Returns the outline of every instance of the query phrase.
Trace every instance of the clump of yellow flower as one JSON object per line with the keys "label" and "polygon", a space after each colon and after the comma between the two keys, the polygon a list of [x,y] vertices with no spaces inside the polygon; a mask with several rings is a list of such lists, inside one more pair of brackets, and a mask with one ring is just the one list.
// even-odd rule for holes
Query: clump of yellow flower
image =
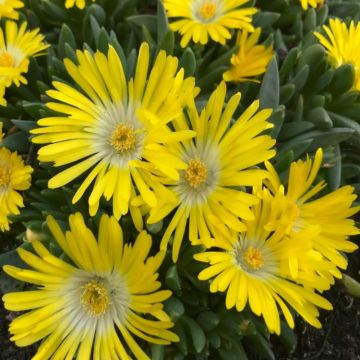
{"label": "clump of yellow flower", "polygon": [[288,239],[282,235],[282,231],[270,231],[265,227],[271,218],[272,202],[272,197],[269,192],[264,190],[261,201],[253,207],[254,219],[244,221],[247,230],[229,237],[224,241],[219,241],[213,249],[195,255],[195,259],[210,265],[198,274],[200,280],[212,279],[210,286],[210,292],[226,292],[225,304],[227,309],[235,307],[240,313],[248,303],[253,314],[263,317],[270,332],[280,333],[280,309],[290,327],[294,328],[294,320],[289,307],[291,307],[313,326],[320,327],[318,307],[331,310],[332,306],[326,299],[315,293],[311,287],[305,287],[282,274],[282,263],[284,259],[284,251],[289,245]]}
{"label": "clump of yellow flower", "polygon": [[28,165],[25,165],[23,159],[16,152],[12,152],[6,148],[0,148],[0,227],[1,231],[9,230],[9,222],[7,218],[8,215],[17,215],[20,213],[19,208],[24,206],[22,196],[18,191],[27,190],[31,184],[31,175],[33,171],[32,167]]}
{"label": "clump of yellow flower", "polygon": [[0,19],[3,18],[7,18],[11,19],[16,20],[19,18],[19,14],[16,10],[22,8],[24,5],[23,1],[19,0],[2,0],[0,3]]}
{"label": "clump of yellow flower", "polygon": [[[80,9],[84,9],[86,4],[86,0],[66,0],[65,3],[65,7],[67,8],[71,8],[75,6]],[[92,0],[92,2],[95,2],[97,0]]]}
{"label": "clump of yellow flower", "polygon": [[341,253],[354,251],[358,246],[348,240],[349,236],[360,233],[351,217],[360,210],[360,207],[351,207],[356,198],[352,186],[345,186],[331,193],[312,200],[325,186],[323,181],[313,185],[322,162],[322,150],[318,149],[313,162],[308,156],[306,161],[299,160],[291,164],[288,183],[286,191],[271,163],[265,162],[269,175],[263,188],[253,188],[260,201],[252,207],[254,219],[245,219],[246,230],[215,242],[213,249],[195,255],[196,259],[210,265],[199,274],[199,279],[204,280],[213,279],[210,286],[210,292],[226,292],[226,308],[234,307],[241,312],[248,303],[255,315],[262,315],[271,332],[280,333],[279,307],[290,327],[294,327],[294,321],[287,306],[291,307],[313,326],[320,327],[318,307],[331,310],[331,304],[315,292],[326,290],[334,283],[334,277],[342,277],[338,268],[345,269],[348,262]]}
{"label": "clump of yellow flower", "polygon": [[77,51],[78,66],[66,58],[64,65],[78,87],[58,82],[52,83],[57,90],[49,90],[47,95],[57,101],[46,104],[49,108],[59,113],[59,115],[38,120],[39,128],[32,130],[34,143],[41,144],[51,143],[42,147],[38,153],[40,161],[54,162],[55,166],[69,165],[49,181],[49,188],[57,188],[67,184],[86,172],[86,176],[73,197],[73,203],[77,202],[93,182],[93,188],[88,197],[90,215],[96,214],[102,195],[107,200],[112,199],[113,214],[118,219],[129,211],[129,206],[137,228],[141,228],[142,220],[139,208],[131,208],[131,200],[140,194],[148,206],[155,207],[160,198],[172,200],[173,196],[162,184],[155,180],[152,174],[156,171],[175,181],[179,179],[179,170],[186,168],[186,163],[172,154],[164,144],[177,142],[193,137],[195,132],[188,129],[173,131],[167,126],[169,122],[181,114],[186,97],[194,97],[194,78],[184,79],[184,69],[178,70],[178,59],[160,51],[152,68],[149,67],[150,53],[148,44],[143,43],[140,49],[134,77],[127,81],[121,60],[114,48],[110,47],[107,56],[99,51],[93,55],[86,51]]}
{"label": "clump of yellow flower", "polygon": [[236,43],[240,47],[237,53],[232,55],[230,60],[231,64],[231,68],[223,74],[223,79],[226,81],[242,82],[247,81],[254,77],[265,73],[267,67],[273,55],[273,50],[272,46],[264,47],[266,46],[258,44],[261,32],[261,28],[257,28],[250,36],[246,30],[239,32]]}
{"label": "clump of yellow flower", "polygon": [[241,7],[249,1],[247,0],[162,0],[169,18],[176,18],[170,25],[171,29],[179,32],[182,38],[181,39],[180,45],[185,48],[191,39],[194,43],[207,44],[210,38],[214,41],[218,42],[224,45],[227,40],[231,38],[231,29],[243,29],[252,32],[254,28],[251,23],[253,14],[257,11],[254,7]]}
{"label": "clump of yellow flower", "polygon": [[310,259],[300,260],[298,251],[288,252],[286,265],[292,278],[297,278],[299,269],[303,268],[319,273],[328,283],[333,283],[333,277],[341,278],[340,269],[346,269],[347,261],[341,252],[351,252],[357,249],[357,245],[349,241],[347,237],[360,233],[354,222],[350,217],[359,211],[360,207],[351,207],[357,197],[354,193],[354,188],[350,186],[344,186],[326,195],[313,199],[326,185],[323,180],[313,186],[322,162],[323,155],[322,150],[318,149],[313,161],[309,158],[305,161],[299,160],[291,164],[286,192],[281,182],[278,175],[270,163],[265,163],[270,175],[266,183],[274,196],[272,216],[267,227],[273,230],[282,227],[290,238],[295,237],[293,248],[300,239],[303,247],[307,245],[313,252],[313,258],[319,258],[333,265],[330,269],[322,269],[311,263]]}
{"label": "clump of yellow flower", "polygon": [[194,139],[187,139],[177,143],[171,143],[166,146],[175,157],[181,159],[186,165],[178,180],[165,180],[176,201],[174,202],[168,197],[159,198],[158,204],[150,210],[149,223],[156,223],[175,210],[162,239],[161,248],[166,248],[172,234],[174,234],[173,245],[173,261],[177,261],[182,241],[188,224],[189,239],[194,244],[204,244],[209,247],[213,242],[213,238],[220,238],[228,235],[229,229],[239,231],[244,230],[244,226],[240,219],[252,219],[253,215],[249,208],[258,201],[256,197],[244,191],[244,187],[259,185],[266,175],[266,171],[256,168],[257,165],[274,156],[275,152],[272,148],[276,141],[269,136],[262,133],[267,129],[271,128],[272,124],[267,121],[271,113],[270,109],[259,110],[259,101],[254,101],[237,119],[231,126],[231,120],[240,103],[241,94],[237,93],[230,98],[225,105],[226,91],[226,85],[223,81],[212,94],[204,109],[198,114],[194,99],[189,100],[189,112],[187,117],[183,115],[172,122],[176,130],[188,131],[193,130],[198,134]]}
{"label": "clump of yellow flower", "polygon": [[20,28],[14,21],[7,21],[5,24],[5,30],[0,29],[0,105],[6,105],[6,101],[4,97],[6,87],[9,87],[12,83],[19,87],[21,83],[27,84],[27,79],[22,75],[28,71],[29,61],[29,57],[42,55],[44,50],[49,46],[44,43],[44,36],[40,34],[38,29],[27,31],[27,23],[25,22],[20,25]]}
{"label": "clump of yellow flower", "polygon": [[304,11],[305,10],[306,10],[310,7],[316,8],[324,4],[324,0],[299,0],[301,5]]}
{"label": "clump of yellow flower", "polygon": [[165,254],[160,252],[153,257],[148,257],[151,246],[151,237],[145,232],[140,233],[133,244],[124,244],[122,230],[115,217],[101,216],[97,240],[91,230],[87,227],[81,213],[69,216],[70,230],[64,234],[54,218],[48,217],[47,224],[57,244],[67,256],[68,261],[55,256],[39,241],[31,242],[35,253],[19,248],[18,253],[21,258],[31,268],[25,269],[7,265],[3,268],[5,272],[16,279],[36,285],[35,290],[5,294],[3,298],[5,308],[12,311],[28,311],[11,322],[9,329],[12,339],[20,348],[42,340],[40,345],[33,359],[71,359],[75,356],[79,359],[150,359],[132,335],[148,342],[163,345],[178,341],[178,336],[169,330],[173,325],[169,317],[163,310],[163,301],[170,297],[170,290],[160,290],[161,283],[157,281],[159,268]]}
{"label": "clump of yellow flower", "polygon": [[314,32],[314,34],[319,40],[322,45],[326,48],[331,65],[336,68],[344,64],[353,64],[355,71],[355,79],[353,87],[357,90],[360,90],[360,23],[355,24],[353,20],[348,27],[345,22],[337,18],[329,19],[329,26],[323,25],[326,36],[318,32]]}

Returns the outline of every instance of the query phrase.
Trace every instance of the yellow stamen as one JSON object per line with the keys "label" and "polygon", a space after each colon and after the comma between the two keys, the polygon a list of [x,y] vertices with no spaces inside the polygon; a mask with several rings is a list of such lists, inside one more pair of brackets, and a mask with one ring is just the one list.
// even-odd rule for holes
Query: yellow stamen
{"label": "yellow stamen", "polygon": [[94,316],[99,316],[106,312],[109,305],[109,299],[108,292],[104,285],[96,281],[92,281],[88,283],[82,288],[84,288],[81,299],[83,306],[87,312]]}
{"label": "yellow stamen", "polygon": [[212,19],[215,16],[217,8],[216,5],[212,2],[204,2],[202,6],[199,8],[198,12],[200,17],[204,20],[208,21]]}
{"label": "yellow stamen", "polygon": [[10,182],[10,174],[9,170],[3,167],[0,167],[0,188],[8,186]]}
{"label": "yellow stamen", "polygon": [[132,126],[122,123],[118,125],[117,126],[111,136],[110,144],[114,147],[114,149],[119,152],[122,153],[135,148],[136,142],[136,137],[134,129],[133,130]]}
{"label": "yellow stamen", "polygon": [[245,252],[243,255],[243,259],[248,267],[253,270],[257,270],[261,269],[264,265],[264,258],[260,251],[254,247],[250,246]]}
{"label": "yellow stamen", "polygon": [[8,52],[4,52],[0,54],[0,66],[3,67],[12,67],[14,64],[14,57]]}
{"label": "yellow stamen", "polygon": [[196,189],[206,181],[207,175],[207,168],[204,163],[199,160],[192,159],[189,163],[187,168],[185,171],[185,178],[187,182],[188,182],[190,186]]}

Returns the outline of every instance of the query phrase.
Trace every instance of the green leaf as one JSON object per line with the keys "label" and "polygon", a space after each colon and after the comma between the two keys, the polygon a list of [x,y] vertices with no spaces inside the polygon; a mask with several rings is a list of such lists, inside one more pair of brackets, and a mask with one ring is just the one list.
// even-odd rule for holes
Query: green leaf
{"label": "green leaf", "polygon": [[278,140],[283,141],[290,139],[309,130],[314,128],[314,124],[310,122],[306,121],[297,121],[295,122],[288,122],[283,125],[281,131],[279,135]]}
{"label": "green leaf", "polygon": [[133,15],[135,16],[130,16],[126,18],[126,22],[127,21],[140,27],[145,26],[152,33],[156,33],[157,29],[157,17],[153,15]]}
{"label": "green leaf", "polygon": [[175,42],[174,33],[170,30],[168,30],[164,35],[158,47],[158,51],[163,50],[165,50],[168,55],[172,55],[173,53]]}
{"label": "green leaf", "polygon": [[281,332],[279,337],[282,343],[285,347],[289,353],[291,353],[295,350],[297,343],[297,338],[294,332],[288,325],[285,321],[281,321]]}
{"label": "green leaf", "polygon": [[181,323],[178,320],[178,323],[177,321],[172,329],[179,337],[180,339],[180,341],[174,344],[179,348],[179,349],[183,355],[184,353],[185,357],[188,353],[188,349],[187,338],[185,330]]}
{"label": "green leaf", "polygon": [[206,75],[199,79],[198,84],[199,87],[204,91],[212,91],[217,83],[221,81],[223,73],[229,68],[226,66],[222,66],[208,72],[207,75]]}
{"label": "green leaf", "polygon": [[294,66],[298,57],[299,51],[296,47],[294,48],[292,48],[288,53],[280,69],[279,74],[282,80],[288,73],[289,73]]}
{"label": "green leaf", "polygon": [[347,127],[353,129],[358,136],[360,136],[360,124],[359,124],[353,120],[347,117],[328,111],[328,113],[333,122],[335,126],[340,127]]}
{"label": "green leaf", "polygon": [[343,274],[343,277],[341,281],[345,287],[348,293],[352,296],[358,298],[360,298],[360,283],[351,277],[345,274]]}
{"label": "green leaf", "polygon": [[180,317],[184,314],[185,310],[183,303],[178,299],[176,297],[172,296],[172,297],[168,299],[165,303],[165,307],[166,311],[171,317],[174,320],[178,319]]}
{"label": "green leaf", "polygon": [[316,25],[317,20],[316,11],[315,9],[310,7],[307,11],[306,14],[304,21],[304,33],[308,33],[311,31],[315,30],[317,23]]}
{"label": "green leaf", "polygon": [[266,11],[260,11],[254,15],[253,20],[253,24],[255,27],[259,27],[264,28],[270,26],[274,23],[279,19],[281,15],[279,13]]}
{"label": "green leaf", "polygon": [[271,130],[270,134],[272,138],[276,139],[278,136],[282,128],[284,121],[285,111],[285,107],[282,105],[281,105],[273,112],[268,121],[273,124],[274,124],[274,126]]}
{"label": "green leaf", "polygon": [[314,107],[305,117],[305,119],[314,124],[317,128],[324,129],[329,129],[333,127],[333,125],[332,121],[327,112],[323,107]]}
{"label": "green leaf", "polygon": [[347,139],[355,132],[351,129],[345,128],[332,128],[334,129],[318,130],[314,130],[298,136],[294,140],[299,142],[308,140],[312,140],[312,144],[309,147],[309,151],[313,151],[320,147],[324,147],[337,144]]}
{"label": "green leaf", "polygon": [[196,67],[196,59],[194,54],[191,48],[189,47],[187,48],[186,48],[182,55],[180,59],[180,67],[184,69],[185,73],[185,77],[192,76],[194,75]]}
{"label": "green leaf", "polygon": [[214,329],[219,325],[220,321],[219,317],[214,312],[210,311],[204,311],[199,314],[197,318],[197,321],[202,328],[205,332],[208,332]]}
{"label": "green leaf", "polygon": [[62,59],[66,57],[65,45],[67,44],[69,46],[73,49],[76,49],[76,42],[73,34],[70,28],[65,24],[63,24],[60,33],[58,44],[58,53],[60,58]]}
{"label": "green leaf", "polygon": [[178,274],[177,267],[176,265],[173,265],[168,268],[168,269],[165,276],[165,281],[167,285],[171,290],[176,291],[176,292],[181,290],[181,282]]}
{"label": "green leaf", "polygon": [[237,345],[237,343],[233,342],[231,348],[229,349],[220,349],[218,350],[220,357],[220,359],[227,360],[248,360],[248,358],[244,349],[240,341]]}
{"label": "green leaf", "polygon": [[154,360],[163,360],[164,358],[164,346],[155,344],[152,344],[151,347],[151,359]]}
{"label": "green leaf", "polygon": [[32,129],[36,128],[37,126],[36,122],[35,121],[27,120],[11,120],[14,125],[21,130],[28,132]]}
{"label": "green leaf", "polygon": [[343,178],[346,179],[352,178],[360,174],[360,165],[354,164],[348,163],[350,164],[345,164],[343,165],[342,170]]}
{"label": "green leaf", "polygon": [[165,9],[161,0],[157,0],[157,39],[158,43],[163,39],[165,35],[169,30],[169,25]]}
{"label": "green leaf", "polygon": [[25,131],[21,131],[7,136],[0,142],[0,146],[3,146],[7,148],[12,151],[16,151],[19,153],[24,153],[28,151],[29,149],[30,144],[28,139],[28,135]]}
{"label": "green leaf", "polygon": [[332,166],[328,169],[327,174],[327,182],[331,190],[331,191],[335,191],[340,186],[341,182],[342,171],[341,150],[339,144],[335,144],[337,145],[334,145],[334,154],[335,160],[336,161],[332,162]]}
{"label": "green leaf", "polygon": [[269,65],[267,70],[263,78],[260,89],[259,93],[260,107],[263,108],[271,108],[276,109],[279,104],[280,94],[279,80],[279,76],[277,62],[275,58],[273,58]]}
{"label": "green leaf", "polygon": [[292,80],[292,82],[295,86],[297,94],[298,93],[302,90],[306,83],[308,79],[309,75],[310,69],[309,65],[305,64],[300,70]]}
{"label": "green leaf", "polygon": [[190,336],[196,352],[199,353],[204,349],[206,342],[206,338],[205,334],[199,325],[193,319],[188,316],[185,315],[180,318],[181,322],[187,332]]}
{"label": "green leaf", "polygon": [[252,335],[248,336],[245,338],[246,340],[254,350],[254,351],[265,359],[270,360],[275,360],[275,357],[273,352],[271,348],[271,343],[267,340],[260,334],[255,334],[257,335]]}
{"label": "green leaf", "polygon": [[346,92],[351,89],[354,83],[355,77],[355,70],[353,65],[349,64],[344,64],[335,69],[333,78],[330,84],[330,88],[333,93],[336,94],[340,94]]}
{"label": "green leaf", "polygon": [[290,83],[288,83],[280,87],[280,103],[282,104],[286,104],[292,97],[295,93],[295,85]]}

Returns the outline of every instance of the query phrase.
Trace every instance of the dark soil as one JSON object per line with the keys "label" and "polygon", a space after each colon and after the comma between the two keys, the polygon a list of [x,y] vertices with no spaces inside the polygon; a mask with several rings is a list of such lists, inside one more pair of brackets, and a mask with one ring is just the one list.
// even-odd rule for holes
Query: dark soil
{"label": "dark soil", "polygon": [[[347,294],[342,284],[338,283],[329,291],[324,295],[333,303],[334,311],[323,311],[321,317],[323,328],[319,330],[308,325],[304,322],[298,319],[296,328],[296,332],[298,339],[297,347],[292,355],[282,354],[282,349],[274,352],[279,355],[278,360],[360,360],[360,299],[355,299]],[[359,250],[349,256],[349,269],[345,272],[360,282],[360,255]]]}

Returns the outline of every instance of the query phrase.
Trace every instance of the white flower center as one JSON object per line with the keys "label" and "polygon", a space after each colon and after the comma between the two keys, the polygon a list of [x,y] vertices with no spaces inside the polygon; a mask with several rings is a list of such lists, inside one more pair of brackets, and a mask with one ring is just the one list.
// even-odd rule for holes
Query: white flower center
{"label": "white flower center", "polygon": [[94,316],[99,316],[106,312],[108,308],[109,304],[109,295],[106,287],[101,282],[92,280],[84,285],[82,294],[81,301],[85,310],[90,314]]}
{"label": "white flower center", "polygon": [[197,159],[192,159],[189,163],[184,175],[185,179],[191,187],[195,188],[196,189],[206,181],[207,177],[207,168],[205,164],[199,160]]}
{"label": "white flower center", "polygon": [[93,145],[100,158],[110,165],[128,169],[131,160],[141,159],[144,145],[145,131],[144,127],[137,118],[135,114],[136,108],[124,106],[122,103],[109,103],[100,109],[101,116],[97,120],[98,125],[96,127],[93,136]]}
{"label": "white flower center", "polygon": [[197,144],[197,146],[193,145],[185,149],[185,150],[181,157],[188,165],[186,170],[180,172],[180,180],[174,187],[182,203],[187,204],[191,206],[206,203],[218,184],[219,174],[219,162],[217,149],[209,144]]}
{"label": "white flower center", "polygon": [[218,0],[199,0],[194,2],[193,9],[193,16],[201,22],[204,23],[210,23],[214,21],[219,15],[221,7],[221,5]]}
{"label": "white flower center", "polygon": [[68,306],[71,313],[75,316],[81,319],[80,323],[91,321],[97,322],[101,321],[105,324],[116,322],[123,324],[126,320],[127,314],[129,310],[129,304],[130,300],[125,278],[116,271],[100,276],[86,272],[83,270],[78,270],[71,279],[68,280],[67,284],[64,288],[61,295],[67,300],[65,306]]}
{"label": "white flower center", "polygon": [[231,253],[234,259],[234,263],[244,271],[259,278],[266,276],[266,274],[273,274],[278,272],[278,261],[271,248],[270,249],[263,240],[249,239],[244,235],[239,235],[239,239],[234,245]]}

